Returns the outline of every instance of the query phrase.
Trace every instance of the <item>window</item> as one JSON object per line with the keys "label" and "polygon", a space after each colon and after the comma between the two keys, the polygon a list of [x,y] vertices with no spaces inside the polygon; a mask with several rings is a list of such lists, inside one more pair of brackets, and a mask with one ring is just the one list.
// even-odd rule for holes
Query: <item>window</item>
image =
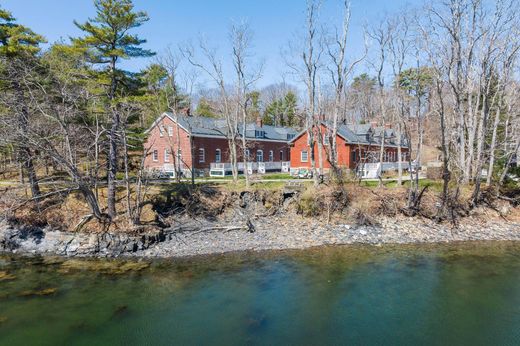
{"label": "window", "polygon": [[287,134],[287,139],[288,141],[292,140],[295,136],[295,134]]}
{"label": "window", "polygon": [[245,150],[246,159],[249,159],[250,157],[250,150],[248,149]]}
{"label": "window", "polygon": [[164,154],[164,162],[169,162],[170,160],[170,151],[169,149],[165,149]]}
{"label": "window", "polygon": [[279,156],[280,161],[284,161],[284,152],[285,151],[281,150],[280,149]]}
{"label": "window", "polygon": [[160,137],[163,137],[164,135],[164,126],[162,125],[159,126]]}
{"label": "window", "polygon": [[256,161],[259,162],[263,162],[263,151],[261,150],[257,150],[256,153]]}
{"label": "window", "polygon": [[220,163],[221,161],[221,149],[216,149],[215,154],[215,161],[216,163]]}
{"label": "window", "polygon": [[273,150],[270,150],[269,153],[269,162],[273,162],[274,160],[274,154]]}
{"label": "window", "polygon": [[308,152],[306,151],[301,151],[301,162],[308,162]]}
{"label": "window", "polygon": [[201,163],[205,162],[205,150],[203,148],[199,148],[199,163]]}
{"label": "window", "polygon": [[177,154],[177,159],[180,164],[182,161],[182,150],[180,149],[178,149]]}
{"label": "window", "polygon": [[255,137],[258,138],[264,138],[265,136],[265,131],[255,130]]}
{"label": "window", "polygon": [[154,149],[156,150],[153,150],[152,157],[153,161],[158,161],[158,150]]}
{"label": "window", "polygon": [[174,127],[170,126],[168,128],[168,136],[171,137],[173,136],[173,128]]}
{"label": "window", "polygon": [[329,139],[327,135],[327,134],[324,133],[323,136],[323,144],[325,145],[329,145]]}

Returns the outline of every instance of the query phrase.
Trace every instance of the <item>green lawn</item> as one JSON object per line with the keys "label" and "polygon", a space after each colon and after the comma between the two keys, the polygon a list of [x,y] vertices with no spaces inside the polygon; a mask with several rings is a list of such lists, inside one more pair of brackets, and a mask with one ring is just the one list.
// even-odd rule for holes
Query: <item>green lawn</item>
{"label": "green lawn", "polygon": [[[438,180],[424,179],[419,179],[419,187],[421,188],[427,186],[433,190],[438,191],[442,191],[442,181]],[[371,187],[379,187],[379,181],[373,180],[368,181],[362,181],[360,186]],[[393,180],[389,181],[383,181],[383,185],[386,187],[397,187],[397,180]],[[410,187],[410,181],[404,181],[402,187]]]}

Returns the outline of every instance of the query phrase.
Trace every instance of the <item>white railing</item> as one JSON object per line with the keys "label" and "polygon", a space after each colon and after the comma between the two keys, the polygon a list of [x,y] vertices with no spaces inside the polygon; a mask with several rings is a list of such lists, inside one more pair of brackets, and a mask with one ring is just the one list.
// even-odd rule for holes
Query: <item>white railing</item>
{"label": "white railing", "polygon": [[[269,171],[284,171],[289,172],[290,162],[275,161],[273,162],[247,162],[247,170],[248,174],[252,174],[257,171],[260,174],[264,174]],[[225,163],[210,163],[210,176],[224,176],[232,170],[232,164],[227,162]],[[237,165],[238,170],[242,172],[244,171],[244,162],[238,162]]]}
{"label": "white railing", "polygon": [[[399,162],[384,162],[382,163],[368,163],[360,164],[359,169],[360,169],[359,173],[362,178],[372,179],[376,179],[383,172],[394,170],[398,170]],[[408,162],[401,162],[401,166],[403,170],[408,170],[410,167]]]}

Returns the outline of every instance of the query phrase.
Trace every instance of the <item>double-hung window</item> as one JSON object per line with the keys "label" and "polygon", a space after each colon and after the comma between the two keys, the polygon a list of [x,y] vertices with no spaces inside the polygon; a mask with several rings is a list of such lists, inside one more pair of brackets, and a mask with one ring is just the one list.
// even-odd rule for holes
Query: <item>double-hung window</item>
{"label": "double-hung window", "polygon": [[170,162],[170,151],[169,149],[165,149],[164,152],[164,162]]}
{"label": "double-hung window", "polygon": [[222,158],[221,155],[221,149],[216,149],[215,154],[215,161],[216,163],[220,163]]}
{"label": "double-hung window", "polygon": [[301,162],[308,162],[308,151],[304,150],[302,151],[301,152]]}
{"label": "double-hung window", "polygon": [[259,162],[263,162],[263,150],[257,150],[256,153],[256,161]]}
{"label": "double-hung window", "polygon": [[205,149],[203,148],[199,148],[199,163],[204,163],[205,161]]}
{"label": "double-hung window", "polygon": [[269,153],[269,162],[273,162],[274,160],[274,154],[273,150],[270,150]]}
{"label": "double-hung window", "polygon": [[152,155],[153,162],[154,160],[155,162],[158,161],[158,150],[154,149]]}

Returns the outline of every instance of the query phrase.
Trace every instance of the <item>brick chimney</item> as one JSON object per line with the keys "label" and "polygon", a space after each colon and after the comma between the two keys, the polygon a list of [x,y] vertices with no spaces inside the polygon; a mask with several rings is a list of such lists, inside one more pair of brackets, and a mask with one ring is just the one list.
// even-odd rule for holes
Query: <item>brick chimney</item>
{"label": "brick chimney", "polygon": [[259,115],[256,119],[256,126],[259,127],[263,127],[263,122],[261,117]]}

